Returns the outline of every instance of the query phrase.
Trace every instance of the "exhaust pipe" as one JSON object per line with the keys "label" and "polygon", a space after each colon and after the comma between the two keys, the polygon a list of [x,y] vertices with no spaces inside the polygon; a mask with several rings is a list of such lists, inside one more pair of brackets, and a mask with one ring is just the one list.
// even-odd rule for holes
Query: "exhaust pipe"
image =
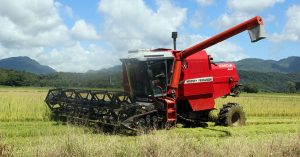
{"label": "exhaust pipe", "polygon": [[172,36],[173,40],[174,50],[176,50],[176,42],[177,34],[179,33],[175,32],[172,32]]}

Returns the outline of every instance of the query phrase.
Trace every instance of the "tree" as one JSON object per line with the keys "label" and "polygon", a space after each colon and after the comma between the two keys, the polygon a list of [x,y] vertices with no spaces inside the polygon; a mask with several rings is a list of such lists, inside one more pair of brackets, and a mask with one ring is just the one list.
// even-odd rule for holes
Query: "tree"
{"label": "tree", "polygon": [[290,93],[295,93],[296,91],[296,83],[289,81],[288,80],[287,87],[287,91]]}
{"label": "tree", "polygon": [[23,76],[19,73],[12,72],[8,74],[8,79],[5,84],[11,86],[20,86],[24,85],[24,76]]}
{"label": "tree", "polygon": [[299,91],[300,91],[300,82],[296,82],[296,90]]}
{"label": "tree", "polygon": [[248,83],[250,84],[245,84],[242,89],[244,92],[251,93],[258,93],[258,86],[255,84]]}

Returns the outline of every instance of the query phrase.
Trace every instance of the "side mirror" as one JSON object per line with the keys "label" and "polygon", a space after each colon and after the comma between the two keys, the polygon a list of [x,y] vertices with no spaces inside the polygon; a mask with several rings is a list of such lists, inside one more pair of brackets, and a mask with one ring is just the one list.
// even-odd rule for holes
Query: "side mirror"
{"label": "side mirror", "polygon": [[249,35],[251,40],[251,42],[256,42],[262,39],[266,38],[266,32],[264,26],[265,25],[259,25],[255,27],[248,30]]}

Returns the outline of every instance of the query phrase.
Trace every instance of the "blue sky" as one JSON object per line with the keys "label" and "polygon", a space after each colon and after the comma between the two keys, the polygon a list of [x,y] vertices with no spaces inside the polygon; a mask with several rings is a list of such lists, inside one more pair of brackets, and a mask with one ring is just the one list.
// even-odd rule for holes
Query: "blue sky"
{"label": "blue sky", "polygon": [[26,55],[52,67],[59,71],[84,72],[91,69],[99,69],[119,64],[119,57],[125,57],[128,49],[168,47],[172,47],[171,31],[179,31],[178,48],[184,49],[222,31],[254,16],[259,15],[263,17],[268,38],[256,43],[250,43],[247,31],[206,50],[217,60],[233,61],[245,58],[252,58],[273,59],[277,60],[291,56],[300,56],[300,2],[296,0],[218,0],[144,0],[130,0],[126,1],[116,0],[90,0],[86,1],[80,0],[75,1],[67,0],[23,0],[17,1],[2,0],[4,5],[0,5],[0,22],[3,27],[0,31],[0,59],[8,57]]}

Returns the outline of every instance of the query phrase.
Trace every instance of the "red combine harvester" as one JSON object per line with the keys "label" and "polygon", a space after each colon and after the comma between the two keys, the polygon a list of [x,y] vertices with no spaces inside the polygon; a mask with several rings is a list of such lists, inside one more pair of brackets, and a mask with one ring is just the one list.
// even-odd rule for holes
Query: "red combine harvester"
{"label": "red combine harvester", "polygon": [[184,50],[176,50],[176,43],[177,33],[173,31],[172,36],[174,43],[174,50],[161,48],[152,50],[141,50],[129,51],[128,58],[121,59],[123,67],[123,82],[124,92],[117,92],[94,90],[70,89],[53,89],[49,91],[45,101],[53,113],[53,118],[61,120],[92,125],[101,126],[106,129],[113,130],[131,130],[136,131],[143,130],[147,128],[166,128],[176,125],[176,123],[182,123],[186,125],[195,124],[212,121],[219,125],[230,126],[237,126],[245,124],[245,114],[241,106],[235,103],[230,103],[226,104],[222,107],[217,115],[212,113],[216,111],[214,99],[225,96],[237,96],[240,92],[239,77],[234,63],[214,63],[212,57],[206,53],[205,49],[231,37],[248,29],[252,43],[265,38],[265,32],[263,22],[261,17],[257,16]]}

